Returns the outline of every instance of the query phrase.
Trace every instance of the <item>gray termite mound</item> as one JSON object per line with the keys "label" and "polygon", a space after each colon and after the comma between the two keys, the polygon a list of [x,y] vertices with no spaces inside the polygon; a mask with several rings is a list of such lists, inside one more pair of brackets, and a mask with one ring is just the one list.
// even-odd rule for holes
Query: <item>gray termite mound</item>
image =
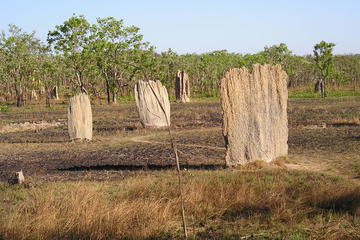
{"label": "gray termite mound", "polygon": [[136,82],[135,89],[135,96],[136,104],[139,114],[141,123],[145,127],[151,127],[155,128],[164,127],[170,125],[170,104],[166,88],[162,85],[160,81],[141,81]]}
{"label": "gray termite mound", "polygon": [[288,96],[287,85],[288,75],[282,70],[280,65],[273,66],[265,65],[263,66],[255,64],[251,73],[246,67],[240,68],[232,69],[227,72],[221,82],[221,103],[223,111],[223,134],[225,141],[226,149],[226,165],[231,167],[247,163],[258,160],[269,162],[274,160],[278,157],[288,155],[288,135],[287,102]]}
{"label": "gray termite mound", "polygon": [[68,129],[70,140],[80,139],[84,139],[91,140],[92,138],[93,130],[92,113],[90,101],[88,97],[85,93],[81,93],[71,98],[70,98],[68,110]]}
{"label": "gray termite mound", "polygon": [[175,89],[176,99],[178,102],[185,103],[190,102],[190,85],[189,78],[185,71],[180,71],[180,69],[177,73],[175,84]]}

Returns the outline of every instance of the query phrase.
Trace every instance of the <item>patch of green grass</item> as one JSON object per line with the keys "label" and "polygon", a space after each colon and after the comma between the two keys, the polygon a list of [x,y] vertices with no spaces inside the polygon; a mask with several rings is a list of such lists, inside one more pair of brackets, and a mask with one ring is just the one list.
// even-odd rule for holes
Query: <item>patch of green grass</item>
{"label": "patch of green grass", "polygon": [[191,98],[191,102],[219,102],[220,98],[219,96],[208,96],[200,95],[196,95]]}
{"label": "patch of green grass", "polygon": [[205,98],[203,99],[219,98],[220,94],[219,92],[215,93],[198,93],[193,95],[194,98]]}
{"label": "patch of green grass", "polygon": [[[289,93],[289,98],[321,98],[321,94],[319,93],[314,93],[313,91],[307,90],[291,90],[290,88]],[[346,90],[327,90],[327,97],[331,97],[329,98],[336,97],[349,97],[360,96],[360,91]]]}
{"label": "patch of green grass", "polygon": [[119,101],[122,102],[128,102],[135,101],[135,97],[133,93],[125,95],[120,95],[118,98]]}
{"label": "patch of green grass", "polygon": [[170,102],[172,102],[176,101],[176,95],[174,94],[169,94],[169,98]]}
{"label": "patch of green grass", "polygon": [[10,112],[11,110],[11,108],[7,105],[0,105],[0,112]]}
{"label": "patch of green grass", "polygon": [[[299,90],[289,89],[289,98],[321,98],[321,94],[319,93],[315,93],[311,90]],[[331,89],[327,90],[327,97],[332,97],[330,98],[337,97],[359,96],[360,96],[360,91],[348,90],[334,90]],[[220,98],[220,93],[216,94],[203,93],[199,93],[192,96],[191,97],[191,101],[218,101]],[[127,102],[134,101],[135,99],[133,94],[129,94],[127,95],[122,95],[118,97],[118,100],[123,102]],[[169,94],[169,100],[171,101],[175,101],[177,97],[173,94]]]}

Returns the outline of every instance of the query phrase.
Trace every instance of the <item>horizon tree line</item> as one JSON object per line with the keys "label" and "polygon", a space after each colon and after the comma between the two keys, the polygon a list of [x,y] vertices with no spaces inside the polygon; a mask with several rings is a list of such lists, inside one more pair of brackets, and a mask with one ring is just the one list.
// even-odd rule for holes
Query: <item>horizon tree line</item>
{"label": "horizon tree line", "polygon": [[315,87],[325,98],[326,94],[325,87],[326,83],[334,86],[358,88],[360,75],[360,54],[334,55],[333,51],[335,44],[322,41],[314,46],[313,55],[297,56],[283,43],[271,46],[265,46],[263,51],[253,54],[230,53],[226,50],[220,50],[199,54],[178,54],[171,49],[158,54],[149,42],[145,42],[139,28],[135,26],[126,26],[123,20],[118,20],[113,17],[97,18],[96,24],[90,24],[83,15],[74,15],[48,32],[46,44],[35,37],[35,32],[27,33],[17,26],[10,24],[7,32],[2,31],[0,38],[0,101],[16,101],[16,106],[23,106],[27,100],[31,100],[40,96],[45,98],[49,106],[54,91],[61,91],[61,96],[68,97],[77,92],[84,92],[96,98],[105,97],[108,103],[115,103],[120,96],[128,96],[132,94],[134,83],[140,79],[161,81],[172,93],[174,89],[174,81],[178,70],[183,70],[188,73],[192,88],[192,94],[204,96],[219,96],[219,83],[225,72],[231,68],[246,66],[250,69],[254,63],[265,64],[281,64],[289,76],[288,88],[294,88]]}

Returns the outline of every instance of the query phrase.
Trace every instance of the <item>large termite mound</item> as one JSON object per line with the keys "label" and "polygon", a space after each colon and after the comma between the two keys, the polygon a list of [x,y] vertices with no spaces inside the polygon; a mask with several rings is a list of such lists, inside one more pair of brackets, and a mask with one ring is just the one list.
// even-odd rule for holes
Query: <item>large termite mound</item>
{"label": "large termite mound", "polygon": [[152,128],[165,127],[170,125],[170,104],[166,88],[162,85],[160,81],[154,81],[139,81],[135,86],[135,99],[141,122],[144,127],[154,127]]}
{"label": "large termite mound", "polygon": [[235,166],[258,160],[268,162],[272,161],[281,156],[286,156],[288,153],[288,143],[287,98],[288,98],[287,83],[288,77],[286,73],[282,70],[280,65],[272,66],[255,64],[251,73],[246,67],[232,69],[227,72],[221,82],[221,103],[223,111],[223,134],[225,141],[226,149],[226,162],[227,166]]}
{"label": "large termite mound", "polygon": [[88,97],[85,93],[82,93],[70,98],[68,110],[68,129],[69,135],[71,140],[80,139],[84,139],[91,140],[92,138],[93,130],[92,113],[90,101]]}

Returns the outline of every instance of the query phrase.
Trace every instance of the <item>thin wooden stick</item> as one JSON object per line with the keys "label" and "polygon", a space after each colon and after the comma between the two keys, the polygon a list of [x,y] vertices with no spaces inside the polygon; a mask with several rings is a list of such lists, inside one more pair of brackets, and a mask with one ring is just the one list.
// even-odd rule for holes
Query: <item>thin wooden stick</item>
{"label": "thin wooden stick", "polygon": [[188,239],[187,228],[185,211],[183,193],[182,189],[182,185],[181,172],[180,167],[178,154],[174,139],[170,128],[170,125],[168,117],[164,108],[156,93],[149,82],[150,81],[147,81],[148,85],[150,88],[160,106],[161,109],[165,116],[167,124],[167,127],[169,135],[171,146],[173,150],[175,157],[177,168],[178,181],[179,193],[181,201],[181,205],[182,221],[183,225],[184,237],[186,239]]}

